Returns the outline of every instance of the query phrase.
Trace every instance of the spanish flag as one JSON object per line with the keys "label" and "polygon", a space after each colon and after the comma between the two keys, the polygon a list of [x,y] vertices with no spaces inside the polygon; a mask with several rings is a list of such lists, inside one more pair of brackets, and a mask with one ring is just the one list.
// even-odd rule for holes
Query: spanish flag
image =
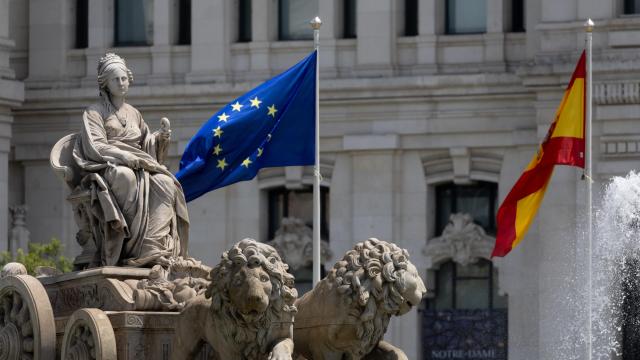
{"label": "spanish flag", "polygon": [[497,229],[496,242],[492,255],[503,257],[521,242],[533,220],[542,201],[553,172],[554,165],[569,165],[584,168],[585,138],[585,85],[586,81],[585,52],[583,51],[555,115],[555,120],[551,125],[545,138],[539,148],[537,153],[526,168],[499,208],[497,215]]}

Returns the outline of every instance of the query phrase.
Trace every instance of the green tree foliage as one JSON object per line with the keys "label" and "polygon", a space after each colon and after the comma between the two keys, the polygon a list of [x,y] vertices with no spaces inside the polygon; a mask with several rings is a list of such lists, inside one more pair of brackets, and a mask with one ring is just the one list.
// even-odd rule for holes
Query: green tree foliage
{"label": "green tree foliage", "polygon": [[0,252],[0,267],[1,267],[10,262],[18,262],[24,264],[29,274],[34,275],[36,267],[41,266],[46,266],[55,268],[63,272],[68,272],[72,270],[72,262],[68,259],[61,255],[62,249],[62,245],[59,240],[54,238],[51,242],[46,244],[34,243],[28,243],[28,253],[24,253],[23,249],[18,249],[16,257],[12,258],[11,254],[6,251]]}

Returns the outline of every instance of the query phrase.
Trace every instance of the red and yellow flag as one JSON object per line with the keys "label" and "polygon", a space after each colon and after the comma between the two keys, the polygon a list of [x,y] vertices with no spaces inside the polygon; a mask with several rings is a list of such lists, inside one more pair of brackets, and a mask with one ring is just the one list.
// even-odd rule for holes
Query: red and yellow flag
{"label": "red and yellow flag", "polygon": [[585,136],[585,76],[586,72],[585,61],[585,53],[583,52],[566,89],[562,100],[556,112],[555,119],[551,125],[546,136],[537,153],[526,168],[499,208],[497,215],[497,229],[496,242],[492,256],[504,256],[519,244],[524,237],[535,216],[543,198],[555,165],[569,165],[584,168]]}

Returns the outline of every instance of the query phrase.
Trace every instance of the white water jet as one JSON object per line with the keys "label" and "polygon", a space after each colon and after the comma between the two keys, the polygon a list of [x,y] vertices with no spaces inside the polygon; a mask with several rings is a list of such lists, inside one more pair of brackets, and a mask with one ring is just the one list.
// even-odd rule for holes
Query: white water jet
{"label": "white water jet", "polygon": [[622,349],[622,330],[625,317],[623,306],[627,295],[623,289],[634,281],[637,276],[637,266],[633,266],[634,262],[640,259],[640,174],[632,171],[625,177],[614,177],[606,187],[602,201],[595,218],[592,278],[593,278],[593,295],[592,299],[593,319],[593,359],[608,359],[620,357]]}

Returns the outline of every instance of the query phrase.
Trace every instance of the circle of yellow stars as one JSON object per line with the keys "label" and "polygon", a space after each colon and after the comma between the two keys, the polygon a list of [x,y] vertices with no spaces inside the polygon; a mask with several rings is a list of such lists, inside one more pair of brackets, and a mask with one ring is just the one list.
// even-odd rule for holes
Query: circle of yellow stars
{"label": "circle of yellow stars", "polygon": [[[217,163],[216,167],[222,171],[229,166],[225,157],[219,158],[223,153],[223,149],[220,142],[213,148],[212,155],[219,157],[216,159]],[[241,104],[239,101],[235,101],[235,103],[231,104],[231,113],[227,114],[224,112],[217,116],[218,122],[226,124],[230,120],[232,112],[240,112],[245,105]],[[219,124],[215,129],[212,130],[213,138],[217,138],[221,142],[224,132]],[[254,98],[250,99],[250,108],[260,109],[260,105],[264,102],[254,95]],[[278,110],[274,103],[270,106],[267,106],[267,116],[275,118]],[[244,167],[248,169],[250,165],[254,163],[249,156],[242,161],[240,166]],[[264,149],[260,146],[257,150],[256,158],[263,156]],[[267,142],[271,140],[272,134],[267,134]]]}

